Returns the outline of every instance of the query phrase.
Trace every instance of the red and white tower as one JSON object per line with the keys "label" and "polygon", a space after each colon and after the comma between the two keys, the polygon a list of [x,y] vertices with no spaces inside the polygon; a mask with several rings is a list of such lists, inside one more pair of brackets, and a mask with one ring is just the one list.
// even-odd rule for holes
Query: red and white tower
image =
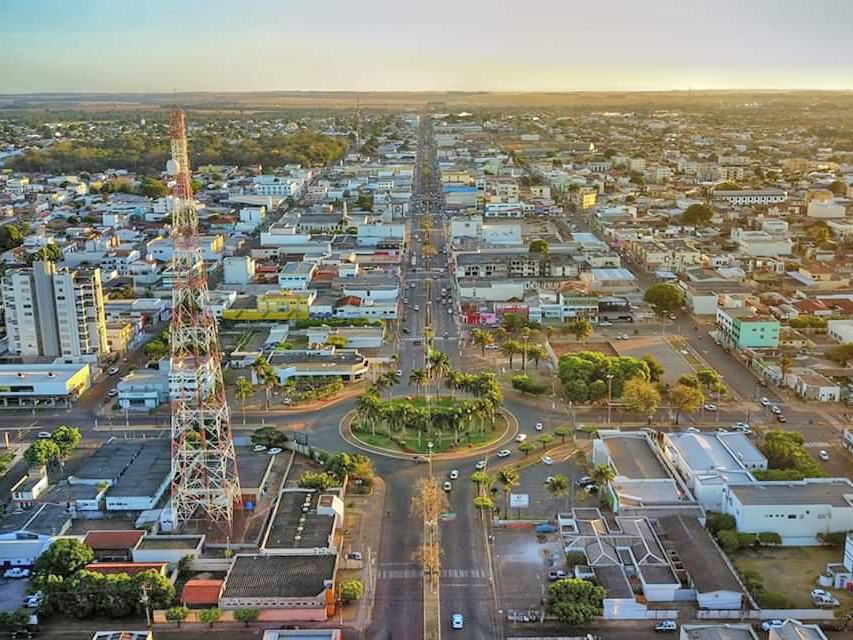
{"label": "red and white tower", "polygon": [[170,120],[171,158],[166,169],[173,179],[172,190],[173,199],[172,226],[173,255],[171,266],[173,274],[171,332],[171,355],[169,381],[172,400],[171,412],[172,504],[174,527],[179,528],[195,517],[208,519],[231,528],[234,505],[240,498],[234,446],[230,425],[230,417],[223,380],[217,323],[210,310],[210,298],[198,232],[198,216],[194,205],[188,156],[184,113],[175,106]]}

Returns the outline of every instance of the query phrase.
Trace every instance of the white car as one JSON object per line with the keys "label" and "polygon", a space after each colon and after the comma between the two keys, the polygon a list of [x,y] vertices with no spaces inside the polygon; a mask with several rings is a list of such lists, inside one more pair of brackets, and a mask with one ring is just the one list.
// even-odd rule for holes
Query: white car
{"label": "white car", "polygon": [[6,570],[3,575],[4,578],[28,578],[30,575],[30,570],[18,567],[14,567]]}
{"label": "white car", "polygon": [[452,483],[449,481],[445,481],[443,484],[443,488],[445,492],[450,492],[452,489]]}
{"label": "white car", "polygon": [[47,431],[42,431],[38,432],[37,437],[39,439],[49,439],[52,437],[52,433]]}
{"label": "white car", "polygon": [[112,367],[108,369],[108,374],[111,375],[115,375],[119,373],[119,369],[116,367]]}
{"label": "white car", "polygon": [[498,451],[497,456],[499,458],[503,458],[507,457],[511,455],[511,451],[507,449],[503,449],[503,450]]}
{"label": "white car", "polygon": [[613,326],[612,322],[606,321],[605,321],[597,323],[602,327],[611,327]]}
{"label": "white car", "polygon": [[402,377],[403,373],[404,372],[400,369],[398,369],[397,371],[396,369],[396,374],[398,377]]}
{"label": "white car", "polygon": [[718,427],[716,430],[717,433],[727,433],[729,432],[726,428],[722,427]]}
{"label": "white car", "polygon": [[782,410],[779,406],[773,405],[775,406],[771,407],[771,411],[773,414],[780,415],[782,414]]}
{"label": "white car", "polygon": [[520,433],[515,437],[515,441],[519,443],[521,443],[525,441],[528,437],[526,434]]}
{"label": "white car", "polygon": [[544,428],[544,426],[542,422],[537,422],[535,426],[535,430],[538,431],[542,431]]}
{"label": "white car", "polygon": [[589,476],[582,476],[576,481],[576,485],[580,487],[588,486],[589,485],[594,484],[594,479]]}
{"label": "white car", "polygon": [[32,609],[35,609],[40,607],[43,601],[43,592],[39,591],[31,595],[26,596],[23,602],[25,607]]}
{"label": "white car", "polygon": [[761,623],[761,627],[762,631],[768,632],[773,628],[777,628],[783,626],[783,621],[778,619],[773,619],[771,620],[767,620]]}
{"label": "white car", "polygon": [[447,311],[448,314],[451,315],[454,313],[454,312],[452,308],[448,308]]}
{"label": "white car", "polygon": [[453,613],[451,620],[451,625],[453,630],[459,630],[464,628],[464,619],[462,613]]}
{"label": "white car", "polygon": [[114,388],[113,388],[108,391],[108,397],[115,397],[119,395],[119,393],[118,389]]}
{"label": "white car", "polygon": [[278,447],[273,447],[268,449],[267,453],[270,455],[276,455],[282,453],[282,449]]}
{"label": "white car", "polygon": [[622,334],[618,336],[620,340],[629,340],[629,336],[626,334]]}
{"label": "white car", "polygon": [[827,451],[825,450],[820,450],[818,454],[819,459],[823,461],[829,461],[829,455]]}
{"label": "white car", "polygon": [[451,470],[449,474],[449,479],[454,480],[458,479],[459,475],[459,471],[457,470]]}
{"label": "white car", "polygon": [[264,452],[268,449],[265,445],[257,444],[253,446],[253,451],[257,453]]}
{"label": "white car", "polygon": [[766,397],[761,397],[760,402],[763,407],[767,407],[771,404],[770,400]]}
{"label": "white car", "polygon": [[678,627],[677,623],[673,620],[663,620],[654,627],[655,632],[673,632],[677,631]]}
{"label": "white car", "polygon": [[541,462],[546,465],[549,465],[553,464],[553,460],[550,456],[544,456],[541,458]]}
{"label": "white car", "polygon": [[549,484],[554,480],[554,476],[547,476],[544,481],[544,484]]}
{"label": "white car", "polygon": [[712,403],[707,403],[703,406],[706,411],[713,412],[717,411],[717,405],[716,405]]}
{"label": "white car", "polygon": [[750,427],[748,423],[744,422],[735,422],[732,427],[734,430],[739,431],[750,431]]}
{"label": "white car", "polygon": [[481,460],[476,463],[475,468],[477,470],[481,470],[485,469],[487,463],[486,460]]}

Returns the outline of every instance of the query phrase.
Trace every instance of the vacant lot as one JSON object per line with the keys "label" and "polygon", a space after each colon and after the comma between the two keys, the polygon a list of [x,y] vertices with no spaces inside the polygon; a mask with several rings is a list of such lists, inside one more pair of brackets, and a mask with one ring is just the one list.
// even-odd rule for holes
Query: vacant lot
{"label": "vacant lot", "polygon": [[683,375],[693,374],[693,369],[683,355],[678,351],[662,336],[641,336],[614,343],[614,346],[621,356],[631,356],[641,359],[644,355],[651,354],[659,361],[664,368],[663,380],[668,383],[673,384]]}
{"label": "vacant lot", "polygon": [[549,341],[558,359],[563,355],[573,353],[584,351],[592,351],[599,352],[607,356],[613,356],[617,355],[610,342],[592,341],[579,341],[570,336],[555,336],[550,337]]}
{"label": "vacant lot", "polygon": [[[753,571],[762,576],[766,591],[784,594],[790,605],[796,608],[812,608],[810,591],[817,586],[817,579],[828,563],[840,563],[842,555],[842,548],[828,547],[789,547],[785,548],[764,548],[754,551],[740,551],[733,558],[739,573]],[[853,597],[848,593],[841,591],[833,591],[841,602],[849,606],[853,603]]]}

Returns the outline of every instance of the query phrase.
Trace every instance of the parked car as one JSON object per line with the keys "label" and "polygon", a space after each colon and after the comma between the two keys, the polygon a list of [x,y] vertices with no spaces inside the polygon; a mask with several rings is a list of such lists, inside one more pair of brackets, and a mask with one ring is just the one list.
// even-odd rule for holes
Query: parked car
{"label": "parked car", "polygon": [[267,453],[270,455],[276,455],[282,453],[282,449],[278,447],[273,447],[268,449]]}
{"label": "parked car", "polygon": [[839,600],[834,595],[823,589],[816,588],[811,591],[811,596],[813,604],[820,607],[826,607],[824,606],[835,607],[840,605]]}
{"label": "parked car", "polygon": [[521,433],[515,437],[515,441],[519,443],[523,442],[529,437],[525,434]]}
{"label": "parked car", "polygon": [[705,410],[711,412],[716,412],[718,407],[715,404],[711,403],[707,403],[703,406]]}
{"label": "parked car", "polygon": [[761,397],[760,402],[763,407],[767,407],[771,404],[769,399],[766,397]]}
{"label": "parked car", "polygon": [[462,613],[453,613],[451,620],[451,625],[453,630],[459,630],[464,628],[464,619]]}
{"label": "parked car", "polygon": [[736,422],[732,425],[732,429],[736,431],[742,431],[740,432],[750,431],[750,427],[748,423],[744,422]]}
{"label": "parked car", "polygon": [[602,327],[612,327],[613,325],[613,323],[608,321],[604,321],[597,323]]}
{"label": "parked car", "polygon": [[559,580],[567,578],[568,574],[563,570],[553,570],[548,573],[548,580],[553,582]]}
{"label": "parked car", "polygon": [[820,450],[818,454],[818,457],[823,461],[829,461],[829,455],[827,451],[825,450]]}
{"label": "parked car", "polygon": [[498,452],[497,455],[498,458],[502,458],[507,457],[511,455],[511,451],[508,449],[503,449]]}
{"label": "parked car", "polygon": [[549,465],[553,464],[553,460],[550,456],[544,456],[541,458],[541,462],[546,465]]}
{"label": "parked car", "polygon": [[398,377],[402,377],[403,376],[403,372],[401,369],[397,369],[399,370],[396,370],[396,374]]}
{"label": "parked car", "polygon": [[779,406],[775,405],[771,407],[771,412],[774,414],[778,415],[782,413],[782,409]]}
{"label": "parked car", "polygon": [[481,460],[476,463],[475,468],[477,470],[481,470],[485,469],[487,463],[486,460]]}
{"label": "parked car", "polygon": [[786,417],[783,415],[780,414],[776,416],[777,421],[780,423],[786,423],[787,421]]}
{"label": "parked car", "polygon": [[108,397],[115,397],[119,395],[119,393],[118,389],[114,388],[113,388],[108,391]]}
{"label": "parked car", "polygon": [[351,552],[347,554],[346,558],[352,560],[358,561],[362,561],[363,560],[363,556],[361,552]]}
{"label": "parked car", "polygon": [[542,431],[544,428],[544,426],[542,422],[537,422],[535,426],[535,430],[538,431]]}
{"label": "parked car", "polygon": [[44,596],[42,590],[35,593],[24,597],[23,603],[26,608],[36,609],[40,607],[43,601]]}
{"label": "parked car", "polygon": [[112,367],[108,369],[108,374],[111,375],[115,375],[119,373],[119,371],[118,367]]}
{"label": "parked car", "polygon": [[458,479],[459,475],[459,471],[457,470],[451,470],[449,474],[449,479],[454,480]]}
{"label": "parked car", "polygon": [[452,483],[449,481],[444,481],[443,486],[444,491],[449,493],[452,489]]}
{"label": "parked car", "polygon": [[588,494],[596,494],[600,491],[599,490],[598,486],[594,484],[592,484],[585,486],[584,489]]}
{"label": "parked car", "polygon": [[768,632],[773,628],[781,627],[783,625],[783,621],[778,619],[773,619],[771,620],[766,620],[761,623],[761,627],[762,631]]}
{"label": "parked car", "polygon": [[49,439],[52,437],[52,433],[48,431],[39,431],[37,435],[38,440],[39,439]]}
{"label": "parked car", "polygon": [[253,451],[257,453],[263,452],[266,451],[267,447],[265,445],[257,444],[253,446]]}
{"label": "parked car", "polygon": [[663,620],[654,627],[655,632],[677,632],[678,628],[677,622],[673,620]]}
{"label": "parked car", "polygon": [[14,567],[4,571],[3,578],[28,578],[30,575],[30,570],[28,569],[18,567]]}
{"label": "parked car", "polygon": [[584,487],[589,485],[594,484],[594,479],[589,476],[581,476],[576,482],[577,487]]}

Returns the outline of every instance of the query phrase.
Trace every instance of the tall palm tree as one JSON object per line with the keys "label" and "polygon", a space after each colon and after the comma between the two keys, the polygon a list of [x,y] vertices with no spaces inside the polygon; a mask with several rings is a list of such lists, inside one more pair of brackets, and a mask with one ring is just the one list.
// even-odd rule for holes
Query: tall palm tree
{"label": "tall palm tree", "polygon": [[386,383],[386,387],[388,391],[388,395],[389,401],[391,398],[391,391],[393,387],[400,383],[401,377],[397,375],[396,371],[389,371],[384,374],[380,377],[385,379]]}
{"label": "tall palm tree", "polygon": [[509,496],[513,488],[520,484],[520,477],[518,471],[512,467],[505,467],[498,472],[498,479],[503,486],[505,501],[505,513],[508,517],[509,511]]}
{"label": "tall palm tree", "polygon": [[235,387],[235,395],[241,402],[243,418],[243,425],[246,426],[246,402],[254,393],[254,387],[246,377],[241,376],[236,380]]}
{"label": "tall palm tree", "polygon": [[603,486],[613,481],[616,476],[616,472],[610,464],[603,463],[596,466],[593,472],[593,478],[598,485]]}
{"label": "tall palm tree", "polygon": [[566,476],[561,474],[558,474],[548,479],[546,486],[550,494],[555,498],[566,496],[571,489],[570,483]]}
{"label": "tall palm tree", "polygon": [[509,362],[509,367],[512,368],[513,366],[513,359],[514,355],[520,351],[519,345],[516,341],[512,340],[504,340],[500,345],[500,351],[504,356],[508,358]]}
{"label": "tall palm tree", "polygon": [[527,350],[528,355],[534,362],[536,368],[538,369],[539,367],[540,360],[547,358],[547,351],[543,345],[535,344],[529,346]]}
{"label": "tall palm tree", "polygon": [[409,384],[415,384],[418,398],[420,397],[421,387],[428,382],[428,376],[426,370],[422,368],[412,369],[408,378]]}
{"label": "tall palm tree", "polygon": [[368,392],[358,397],[355,404],[355,408],[359,416],[364,420],[370,423],[372,433],[375,437],[375,425],[381,414],[381,402],[379,396],[372,392]]}
{"label": "tall palm tree", "polygon": [[455,398],[455,392],[462,387],[464,380],[464,373],[452,369],[447,372],[445,380],[445,386],[451,390],[451,398]]}
{"label": "tall palm tree", "polygon": [[259,358],[253,363],[252,368],[256,378],[263,387],[265,392],[266,408],[268,411],[270,408],[270,401],[271,392],[280,384],[274,368],[261,358]]}
{"label": "tall palm tree", "polygon": [[531,329],[528,327],[524,327],[521,332],[522,344],[522,349],[521,349],[523,360],[523,370],[526,374],[527,365],[528,343],[532,333]]}
{"label": "tall palm tree", "polygon": [[451,363],[447,354],[439,351],[431,351],[428,358],[431,375],[436,380],[436,395],[438,395],[438,389],[444,376],[451,370]]}
{"label": "tall palm tree", "polygon": [[485,356],[485,351],[486,347],[494,343],[494,337],[492,333],[483,329],[475,329],[472,333],[473,340],[476,345],[480,346],[482,355]]}

